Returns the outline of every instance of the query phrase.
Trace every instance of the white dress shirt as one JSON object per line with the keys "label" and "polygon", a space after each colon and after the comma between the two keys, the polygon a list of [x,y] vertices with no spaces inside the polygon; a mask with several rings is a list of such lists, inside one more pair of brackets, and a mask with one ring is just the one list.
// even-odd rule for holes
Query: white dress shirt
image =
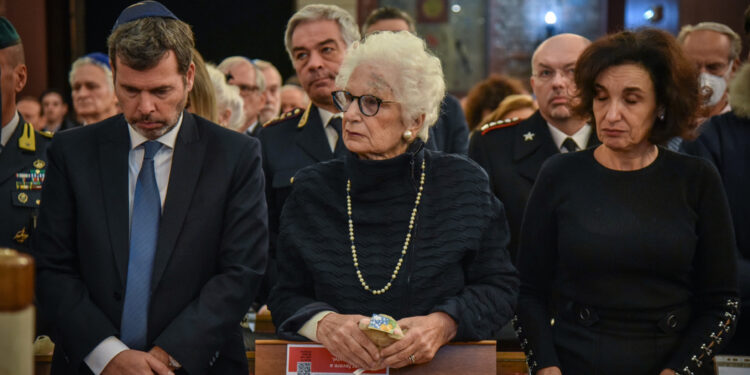
{"label": "white dress shirt", "polygon": [[4,124],[2,128],[0,141],[0,145],[4,148],[7,144],[17,128],[20,118],[17,111],[14,116],[8,124]]}
{"label": "white dress shirt", "polygon": [[592,126],[589,124],[585,124],[574,134],[570,136],[561,131],[554,126],[548,123],[547,124],[554,142],[556,146],[561,153],[566,153],[569,151],[561,146],[567,137],[569,137],[573,139],[580,150],[585,149],[588,143],[589,138],[592,132]]}
{"label": "white dress shirt", "polygon": [[341,117],[343,113],[333,113],[320,108],[318,108],[319,113],[321,120],[331,151],[334,152],[336,145],[339,136],[337,131],[333,127],[329,126],[330,120],[335,117]]}
{"label": "white dress shirt", "polygon": [[[156,177],[156,182],[159,190],[162,209],[165,201],[176,139],[184,116],[181,114],[176,126],[156,140],[163,145],[154,157],[154,170]],[[129,197],[129,218],[132,218],[133,202],[137,178],[140,171],[145,151],[141,145],[149,140],[134,130],[132,126],[127,124],[130,138],[130,149],[128,157]],[[95,375],[99,375],[110,361],[120,352],[130,349],[116,337],[110,336],[97,345],[83,360]]]}

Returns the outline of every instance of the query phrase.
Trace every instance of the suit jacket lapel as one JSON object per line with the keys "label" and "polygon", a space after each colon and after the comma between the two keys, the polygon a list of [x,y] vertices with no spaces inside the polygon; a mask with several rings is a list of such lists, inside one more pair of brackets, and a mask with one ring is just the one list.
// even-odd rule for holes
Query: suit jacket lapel
{"label": "suit jacket lapel", "polygon": [[190,113],[184,112],[183,121],[176,141],[172,159],[172,163],[167,193],[160,225],[152,279],[152,291],[156,288],[173,252],[199,178],[206,148],[205,142],[200,142],[200,136],[195,119]]}
{"label": "suit jacket lapel", "polygon": [[317,161],[324,161],[334,158],[330,148],[317,107],[313,105],[309,107],[309,114],[308,120],[302,129],[297,135],[295,139],[296,143],[308,154]]}
{"label": "suit jacket lapel", "polygon": [[129,206],[128,157],[130,149],[130,138],[125,120],[121,116],[113,121],[113,126],[101,127],[97,135],[99,141],[99,165],[104,202],[105,215],[109,231],[111,246],[121,282],[125,285],[127,274],[129,247]]}
{"label": "suit jacket lapel", "polygon": [[533,184],[544,161],[551,156],[559,152],[555,146],[546,122],[538,110],[529,120],[521,124],[515,128],[513,157],[518,169],[519,174],[530,180]]}

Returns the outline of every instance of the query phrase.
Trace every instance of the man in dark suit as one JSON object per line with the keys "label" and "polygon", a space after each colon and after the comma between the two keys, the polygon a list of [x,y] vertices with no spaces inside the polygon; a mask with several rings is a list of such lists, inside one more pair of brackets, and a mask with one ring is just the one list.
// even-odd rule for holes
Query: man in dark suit
{"label": "man in dark suit", "polygon": [[571,152],[599,144],[595,131],[585,120],[572,115],[571,101],[575,91],[573,79],[575,65],[578,57],[590,42],[585,38],[572,34],[561,34],[552,37],[541,43],[532,56],[532,75],[530,83],[539,105],[539,110],[528,119],[520,122],[502,121],[480,127],[481,133],[475,135],[470,141],[469,156],[487,171],[493,191],[505,206],[511,231],[511,240],[509,248],[514,259],[517,251],[520,228],[526,203],[531,189],[542,165],[547,158],[561,152]]}
{"label": "man in dark suit", "polygon": [[5,17],[0,17],[0,63],[2,106],[0,149],[0,213],[0,247],[6,247],[28,252],[37,221],[42,185],[45,176],[46,164],[46,151],[49,141],[49,135],[36,132],[31,124],[27,123],[19,114],[16,107],[16,95],[25,87],[27,75],[23,49],[20,38],[12,24]]}
{"label": "man in dark suit", "polygon": [[96,124],[60,133],[49,149],[50,163],[43,196],[50,201],[40,209],[39,240],[34,248],[38,263],[38,292],[41,313],[53,323],[52,337],[56,344],[52,373],[79,374],[169,373],[210,374],[247,374],[248,368],[239,323],[254,298],[265,267],[267,247],[267,216],[258,140],[241,135],[189,114],[184,108],[196,69],[191,60],[194,43],[190,27],[157,2],[143,1],[123,10],[108,41],[116,91],[123,113]]}
{"label": "man in dark suit", "polygon": [[[437,121],[429,130],[429,137],[425,147],[433,150],[466,155],[468,150],[469,130],[463,110],[458,99],[452,95],[446,94],[440,106],[440,115]],[[397,8],[391,7],[380,7],[369,14],[362,28],[365,35],[381,31],[408,31],[416,35],[415,22],[409,14]]]}
{"label": "man in dark suit", "polygon": [[263,303],[275,279],[273,261],[276,236],[278,235],[279,219],[283,205],[291,190],[294,174],[304,167],[342,155],[346,151],[340,136],[341,130],[341,116],[334,105],[331,92],[335,90],[334,81],[349,45],[360,38],[356,23],[350,14],[337,6],[316,4],[304,7],[292,16],[288,22],[285,37],[286,48],[301,84],[312,102],[304,111],[300,109],[286,113],[277,119],[265,124],[259,136],[262,145],[263,159],[263,168],[266,178],[266,188],[269,216],[271,262],[259,302]]}

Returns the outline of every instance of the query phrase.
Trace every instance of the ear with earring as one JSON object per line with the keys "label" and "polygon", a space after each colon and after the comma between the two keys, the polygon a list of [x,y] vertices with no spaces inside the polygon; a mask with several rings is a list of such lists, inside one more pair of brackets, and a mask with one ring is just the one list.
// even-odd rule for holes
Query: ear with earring
{"label": "ear with earring", "polygon": [[409,141],[411,140],[413,134],[412,131],[407,129],[403,134],[402,136],[404,140],[408,142]]}
{"label": "ear with earring", "polygon": [[660,121],[664,121],[665,117],[665,110],[662,106],[658,111],[657,116],[658,120]]}

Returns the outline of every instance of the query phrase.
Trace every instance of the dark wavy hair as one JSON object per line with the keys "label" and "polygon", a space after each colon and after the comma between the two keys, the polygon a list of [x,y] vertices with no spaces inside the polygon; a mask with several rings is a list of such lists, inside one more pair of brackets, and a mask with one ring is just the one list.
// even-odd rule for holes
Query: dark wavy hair
{"label": "dark wavy hair", "polygon": [[506,97],[510,95],[526,93],[522,83],[519,80],[498,74],[492,74],[484,80],[478,83],[468,92],[465,107],[465,114],[470,132],[481,125],[481,121],[485,115],[484,111],[490,112],[496,109],[500,102]]}
{"label": "dark wavy hair", "polygon": [[575,80],[580,100],[573,110],[577,115],[590,118],[594,124],[596,120],[593,113],[593,101],[596,95],[596,81],[600,74],[610,67],[628,64],[638,64],[647,71],[653,83],[657,107],[664,110],[664,120],[655,119],[648,140],[654,144],[661,144],[678,135],[690,139],[694,138],[695,117],[700,105],[698,74],[694,64],[688,59],[674,37],[665,31],[649,28],[643,28],[635,31],[625,31],[604,36],[590,45],[579,57],[575,70]]}

